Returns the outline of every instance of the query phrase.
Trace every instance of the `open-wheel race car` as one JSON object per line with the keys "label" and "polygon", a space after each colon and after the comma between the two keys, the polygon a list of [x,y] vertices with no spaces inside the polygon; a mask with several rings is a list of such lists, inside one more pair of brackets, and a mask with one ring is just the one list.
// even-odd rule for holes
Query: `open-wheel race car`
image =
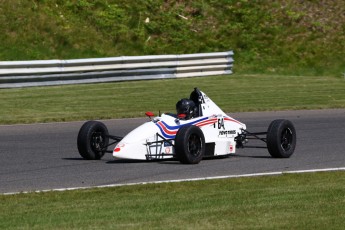
{"label": "open-wheel race car", "polygon": [[155,117],[152,112],[145,112],[149,120],[133,130],[124,137],[110,135],[107,128],[102,122],[96,121],[87,121],[81,128],[79,132],[77,142],[78,150],[81,156],[86,159],[93,160],[101,159],[106,152],[112,153],[115,158],[120,159],[151,160],[157,160],[175,158],[185,164],[196,164],[206,157],[224,156],[234,154],[237,148],[246,148],[248,140],[253,139],[257,139],[265,142],[269,153],[272,157],[279,158],[288,158],[293,154],[296,144],[296,132],[294,126],[291,121],[283,119],[273,120],[265,132],[250,132],[246,130],[246,125],[224,113],[205,93],[196,88],[191,93],[189,98],[181,99],[176,105],[177,114],[168,113],[164,113],[159,116]]}

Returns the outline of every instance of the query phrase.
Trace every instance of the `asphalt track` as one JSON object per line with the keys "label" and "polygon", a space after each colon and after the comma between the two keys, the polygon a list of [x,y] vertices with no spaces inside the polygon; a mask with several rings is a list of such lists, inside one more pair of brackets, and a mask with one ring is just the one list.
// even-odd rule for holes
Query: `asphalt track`
{"label": "asphalt track", "polygon": [[[77,134],[83,122],[56,123],[25,125],[16,125],[0,126],[0,193],[7,193],[77,187],[99,186],[113,184],[121,184],[209,177],[296,170],[304,170],[330,168],[340,168],[345,167],[345,109],[335,109],[333,110],[294,111],[237,113],[229,115],[246,124],[249,131],[265,131],[272,120],[280,118],[290,119],[294,123],[297,133],[297,145],[294,155],[288,159],[275,159],[270,157],[266,149],[239,149],[236,154],[227,158],[204,160],[198,165],[183,165],[176,161],[163,161],[155,162],[114,160],[110,154],[99,161],[92,161],[84,160],[79,156],[76,145]],[[103,121],[108,127],[111,134],[122,136],[134,128],[147,120],[147,118],[139,118],[137,119],[120,119]],[[256,142],[251,144],[261,144]]]}

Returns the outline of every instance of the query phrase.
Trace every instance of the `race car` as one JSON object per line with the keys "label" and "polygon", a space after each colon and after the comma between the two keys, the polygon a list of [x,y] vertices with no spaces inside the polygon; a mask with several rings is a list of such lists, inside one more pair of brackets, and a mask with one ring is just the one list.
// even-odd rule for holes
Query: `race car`
{"label": "race car", "polygon": [[[245,124],[231,117],[224,112],[203,92],[196,88],[194,88],[189,97],[179,100],[176,105],[176,113],[164,113],[156,117],[152,112],[145,112],[149,120],[133,130],[124,137],[110,135],[106,126],[101,121],[87,121],[80,129],[77,140],[78,151],[83,158],[90,160],[94,160],[101,159],[105,153],[112,153],[113,157],[117,159],[150,160],[161,160],[174,158],[179,160],[182,164],[198,164],[202,159],[207,157],[228,156],[235,153],[237,148],[246,148],[249,139],[257,139],[266,143],[266,147],[271,156],[277,158],[288,158],[293,154],[296,144],[296,131],[292,122],[284,119],[280,119],[272,121],[266,132],[248,132]],[[109,140],[114,140],[110,143],[109,144]]]}

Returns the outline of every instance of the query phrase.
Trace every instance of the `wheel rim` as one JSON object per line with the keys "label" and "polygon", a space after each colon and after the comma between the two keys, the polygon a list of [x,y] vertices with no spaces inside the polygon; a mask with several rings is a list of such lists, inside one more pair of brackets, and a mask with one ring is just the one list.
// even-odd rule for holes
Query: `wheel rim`
{"label": "wheel rim", "polygon": [[94,132],[92,135],[91,140],[91,145],[93,150],[98,152],[102,152],[103,151],[104,143],[104,136],[103,138],[102,133],[98,132]]}
{"label": "wheel rim", "polygon": [[193,134],[189,137],[188,144],[188,151],[189,151],[191,155],[196,156],[200,155],[201,153],[201,139],[198,135],[194,134]]}
{"label": "wheel rim", "polygon": [[289,128],[285,128],[287,129],[283,130],[281,138],[281,146],[284,151],[288,151],[291,147],[291,146],[293,139],[293,134],[291,129]]}

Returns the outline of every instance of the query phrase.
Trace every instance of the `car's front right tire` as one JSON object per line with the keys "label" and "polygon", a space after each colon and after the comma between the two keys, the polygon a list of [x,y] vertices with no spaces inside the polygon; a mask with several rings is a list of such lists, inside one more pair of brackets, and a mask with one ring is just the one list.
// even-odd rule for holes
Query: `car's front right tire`
{"label": "car's front right tire", "polygon": [[179,161],[184,164],[198,164],[202,159],[205,153],[205,139],[202,131],[199,127],[191,125],[187,125],[181,127],[178,131],[175,138],[175,153]]}
{"label": "car's front right tire", "polygon": [[109,142],[108,131],[106,126],[102,122],[94,121],[88,121],[81,127],[78,136],[77,141],[77,145],[79,153],[84,159],[91,160],[98,160],[102,158],[106,151]]}

